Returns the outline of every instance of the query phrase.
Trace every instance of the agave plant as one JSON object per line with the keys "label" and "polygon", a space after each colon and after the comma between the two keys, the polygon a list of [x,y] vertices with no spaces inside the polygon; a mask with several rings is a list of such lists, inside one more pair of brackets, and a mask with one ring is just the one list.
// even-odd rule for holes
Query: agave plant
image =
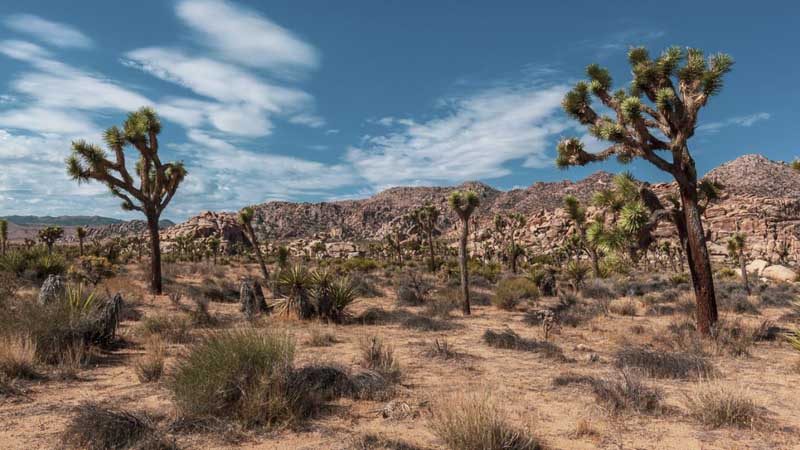
{"label": "agave plant", "polygon": [[86,293],[82,284],[79,284],[74,286],[68,286],[65,292],[65,296],[66,304],[71,314],[83,316],[91,310],[95,303],[96,295],[94,291]]}

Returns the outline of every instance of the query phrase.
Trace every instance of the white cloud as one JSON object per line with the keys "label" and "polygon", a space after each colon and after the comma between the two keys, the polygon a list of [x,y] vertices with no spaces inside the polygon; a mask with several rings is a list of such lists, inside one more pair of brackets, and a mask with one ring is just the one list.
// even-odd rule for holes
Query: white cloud
{"label": "white cloud", "polygon": [[696,127],[697,132],[698,131],[709,133],[717,133],[723,128],[732,126],[749,127],[758,122],[770,119],[771,115],[765,112],[760,112],[749,115],[733,117],[722,121],[705,123]]}
{"label": "white cloud", "polygon": [[437,118],[422,122],[407,119],[390,121],[400,129],[380,136],[366,136],[361,147],[348,149],[347,159],[365,179],[378,186],[447,182],[501,177],[510,173],[507,163],[520,159],[525,167],[544,167],[552,162],[547,154],[552,148],[552,137],[568,128],[566,122],[557,116],[566,86],[545,86],[512,86],[490,89],[468,97],[449,99],[443,102],[447,111]]}
{"label": "white cloud", "polygon": [[78,29],[66,24],[50,21],[35,15],[27,14],[16,14],[6,18],[4,22],[8,28],[21,33],[25,33],[54,46],[69,48],[88,48],[93,45],[92,40]]}
{"label": "white cloud", "polygon": [[223,0],[182,0],[177,4],[176,13],[186,24],[199,34],[205,43],[216,51],[219,56],[243,65],[274,70],[283,72],[316,67],[319,61],[319,55],[315,48],[301,40],[288,30],[276,24],[257,12]]}
{"label": "white cloud", "polygon": [[0,126],[9,128],[33,131],[39,133],[76,134],[86,134],[93,133],[97,128],[92,121],[83,115],[51,108],[29,107],[30,108],[14,109],[0,112]]}

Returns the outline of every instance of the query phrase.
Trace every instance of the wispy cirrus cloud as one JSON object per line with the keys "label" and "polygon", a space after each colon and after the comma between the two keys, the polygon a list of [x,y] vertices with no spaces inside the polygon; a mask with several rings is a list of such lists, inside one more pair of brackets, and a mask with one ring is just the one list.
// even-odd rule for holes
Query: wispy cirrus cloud
{"label": "wispy cirrus cloud", "polygon": [[30,14],[16,14],[8,17],[4,20],[5,25],[10,29],[20,33],[27,34],[48,44],[59,47],[72,48],[89,48],[93,46],[93,41],[78,29],[69,25],[48,20],[38,16]]}
{"label": "wispy cirrus cloud", "polygon": [[188,26],[199,35],[206,45],[213,49],[219,57],[242,65],[280,72],[299,70],[304,71],[317,66],[320,59],[319,52],[313,47],[299,38],[293,33],[253,10],[224,0],[182,0],[177,4],[176,14]]}
{"label": "wispy cirrus cloud", "polygon": [[716,133],[727,127],[737,126],[740,127],[751,127],[756,123],[770,119],[771,115],[765,112],[761,112],[743,116],[733,117],[720,121],[706,123],[696,127],[696,130],[707,133]]}
{"label": "wispy cirrus cloud", "polygon": [[544,167],[551,163],[552,158],[548,156],[554,136],[567,129],[570,125],[559,115],[560,103],[568,87],[561,85],[519,85],[492,88],[463,97],[442,100],[443,110],[436,118],[424,121],[405,119],[383,118],[377,121],[380,126],[394,127],[392,131],[374,136],[365,136],[362,145],[349,149],[346,158],[355,167],[359,174],[375,186],[385,187],[390,185],[453,182],[477,179],[490,179],[507,175],[512,171],[506,164],[516,161],[526,167]]}

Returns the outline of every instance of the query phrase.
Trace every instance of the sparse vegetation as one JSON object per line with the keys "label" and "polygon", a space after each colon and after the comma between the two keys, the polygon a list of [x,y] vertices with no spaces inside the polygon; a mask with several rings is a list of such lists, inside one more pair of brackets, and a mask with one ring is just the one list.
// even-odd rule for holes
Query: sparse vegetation
{"label": "sparse vegetation", "polygon": [[147,416],[120,409],[107,408],[94,403],[90,403],[79,406],[76,414],[69,424],[63,436],[64,442],[69,449],[82,450],[178,450],[177,445],[163,437]]}
{"label": "sparse vegetation", "polygon": [[717,382],[706,382],[700,384],[693,392],[687,395],[686,402],[690,415],[703,425],[712,428],[717,428],[727,426],[742,428],[757,428],[767,424],[765,409],[752,399],[749,394],[740,388],[729,387]]}

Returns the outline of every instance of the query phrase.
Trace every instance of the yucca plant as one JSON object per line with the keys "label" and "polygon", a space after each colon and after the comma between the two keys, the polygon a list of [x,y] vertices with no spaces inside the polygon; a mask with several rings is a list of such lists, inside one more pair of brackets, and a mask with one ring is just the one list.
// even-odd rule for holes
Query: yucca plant
{"label": "yucca plant", "polygon": [[309,273],[305,268],[299,266],[295,266],[281,272],[278,281],[279,291],[284,293],[284,297],[276,303],[276,310],[283,314],[288,314],[293,311],[297,313],[300,318],[310,318],[314,313],[314,309],[309,298],[310,290],[313,285],[312,278]]}
{"label": "yucca plant", "polygon": [[356,288],[350,277],[343,277],[334,281],[330,287],[330,300],[331,304],[330,317],[334,322],[341,322],[345,316],[347,308],[356,301],[358,297]]}
{"label": "yucca plant", "polygon": [[86,293],[82,284],[72,286],[67,286],[65,294],[65,300],[71,314],[76,314],[80,316],[84,315],[91,310],[95,303],[97,297],[94,291]]}
{"label": "yucca plant", "polygon": [[588,265],[580,261],[571,260],[567,265],[565,269],[564,274],[572,286],[574,291],[577,292],[581,289],[591,269]]}

